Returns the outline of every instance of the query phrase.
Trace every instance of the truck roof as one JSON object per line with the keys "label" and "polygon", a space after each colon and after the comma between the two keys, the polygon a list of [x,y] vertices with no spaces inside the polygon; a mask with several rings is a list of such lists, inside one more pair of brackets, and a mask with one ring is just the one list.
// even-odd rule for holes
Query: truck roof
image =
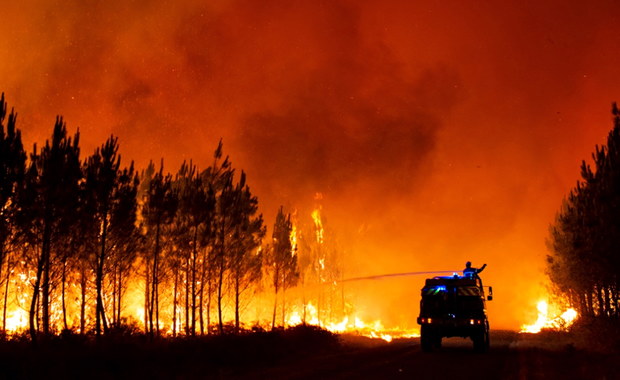
{"label": "truck roof", "polygon": [[453,276],[445,276],[435,277],[430,279],[426,279],[425,287],[426,286],[448,285],[453,286],[479,286],[477,279],[469,277],[465,277],[456,275]]}

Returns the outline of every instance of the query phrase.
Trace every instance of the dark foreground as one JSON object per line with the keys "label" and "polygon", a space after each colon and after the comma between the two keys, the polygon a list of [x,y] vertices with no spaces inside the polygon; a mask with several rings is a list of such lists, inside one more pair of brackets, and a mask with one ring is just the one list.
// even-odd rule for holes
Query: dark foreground
{"label": "dark foreground", "polygon": [[620,354],[575,348],[569,338],[558,334],[524,335],[506,331],[491,331],[491,351],[483,354],[472,352],[471,341],[459,338],[444,339],[444,348],[430,354],[421,352],[418,339],[401,339],[391,343],[350,336],[339,337],[311,328],[274,333],[262,333],[238,337],[232,336],[204,339],[151,342],[143,338],[119,339],[96,344],[92,342],[59,340],[34,348],[24,342],[0,342],[0,378],[30,378],[143,379],[187,379],[202,378],[225,379],[488,379],[620,379]]}
{"label": "dark foreground", "polygon": [[561,341],[554,341],[547,336],[521,335],[514,332],[500,331],[492,331],[491,336],[492,342],[490,351],[483,354],[473,352],[471,341],[460,338],[444,339],[443,349],[430,353],[425,353],[420,350],[419,339],[400,340],[396,342],[364,348],[360,347],[349,351],[313,358],[279,368],[274,368],[251,374],[245,378],[336,379],[449,379],[454,380],[477,379],[620,379],[620,355],[575,349],[572,344]]}

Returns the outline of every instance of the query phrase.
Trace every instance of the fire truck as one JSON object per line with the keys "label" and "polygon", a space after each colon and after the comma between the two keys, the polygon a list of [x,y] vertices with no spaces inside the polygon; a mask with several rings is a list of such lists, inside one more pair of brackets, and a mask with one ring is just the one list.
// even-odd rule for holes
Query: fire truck
{"label": "fire truck", "polygon": [[[484,287],[481,280],[477,275],[465,276],[454,275],[426,279],[425,284],[421,291],[420,314],[417,321],[421,326],[421,349],[426,352],[441,348],[442,337],[455,337],[472,338],[474,350],[484,353],[489,347],[489,324],[486,311],[486,301],[492,301],[492,287]],[[485,297],[485,289],[488,289],[488,295]]]}

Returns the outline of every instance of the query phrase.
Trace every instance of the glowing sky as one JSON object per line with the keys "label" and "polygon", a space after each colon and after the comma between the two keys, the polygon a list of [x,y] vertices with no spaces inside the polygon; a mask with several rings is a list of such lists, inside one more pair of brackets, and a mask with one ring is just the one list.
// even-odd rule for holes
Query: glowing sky
{"label": "glowing sky", "polygon": [[[460,270],[468,258],[477,266],[487,263],[484,279],[495,287],[496,299],[489,306],[492,326],[516,328],[535,319],[537,298],[543,292],[546,231],[565,194],[578,178],[580,160],[588,158],[595,145],[603,143],[610,127],[610,102],[620,100],[620,18],[615,1],[503,1],[493,6],[484,1],[325,1],[166,1],[27,0],[16,2],[3,1],[0,28],[0,90],[19,113],[18,122],[28,147],[48,137],[56,114],[64,115],[70,131],[80,128],[83,154],[90,154],[111,132],[119,137],[124,160],[135,160],[139,167],[164,156],[168,170],[176,171],[182,160],[191,158],[204,168],[221,136],[236,168],[245,170],[270,225],[280,204],[308,213],[317,192],[322,192],[324,212],[348,258],[345,272],[354,275],[423,270]],[[364,291],[384,316],[416,314],[421,278],[378,282]]]}

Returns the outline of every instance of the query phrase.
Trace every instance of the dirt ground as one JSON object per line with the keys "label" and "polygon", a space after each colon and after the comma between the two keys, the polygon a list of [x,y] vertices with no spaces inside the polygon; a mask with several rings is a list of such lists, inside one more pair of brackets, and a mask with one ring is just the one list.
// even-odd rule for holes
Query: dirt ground
{"label": "dirt ground", "polygon": [[387,343],[365,340],[361,338],[343,337],[343,348],[341,352],[305,358],[272,368],[258,368],[242,373],[227,372],[220,373],[221,378],[268,379],[449,379],[453,380],[480,379],[620,379],[620,355],[578,349],[568,340],[559,336],[520,334],[508,331],[491,331],[491,347],[488,353],[474,353],[470,340],[459,338],[444,339],[442,349],[429,353],[421,352],[419,339],[403,339]]}
{"label": "dirt ground", "polygon": [[620,379],[620,351],[607,352],[596,342],[588,342],[586,350],[581,342],[576,345],[569,334],[520,334],[509,331],[491,331],[491,349],[485,353],[474,353],[471,340],[459,338],[444,339],[442,348],[430,353],[421,352],[419,338],[395,340],[391,343],[357,336],[338,336],[313,328],[295,328],[279,333],[256,333],[243,336],[218,336],[193,339],[165,340],[150,342],[137,337],[99,344],[70,340],[60,340],[35,348],[27,342],[3,342],[0,346],[0,379],[287,379],[448,379],[453,380],[520,379]]}

